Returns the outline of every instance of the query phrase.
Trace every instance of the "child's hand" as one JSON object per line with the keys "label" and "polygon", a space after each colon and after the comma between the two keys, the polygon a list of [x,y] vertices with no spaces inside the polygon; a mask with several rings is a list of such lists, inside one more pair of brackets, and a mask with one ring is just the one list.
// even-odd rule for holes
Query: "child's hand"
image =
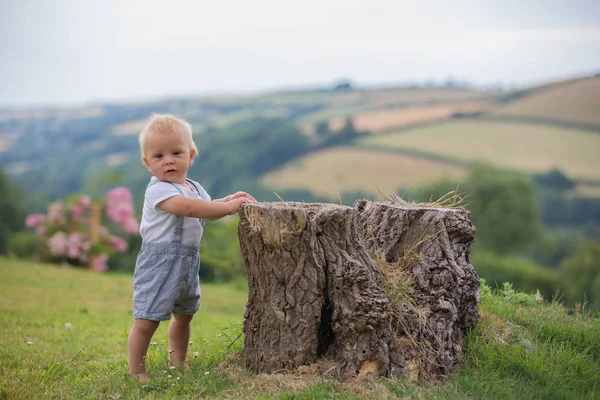
{"label": "child's hand", "polygon": [[249,194],[243,191],[239,191],[234,194],[228,196],[230,201],[241,197],[245,197],[250,200],[249,203],[256,203],[257,201]]}
{"label": "child's hand", "polygon": [[238,197],[234,199],[227,202],[228,205],[231,205],[230,210],[230,215],[236,213],[240,208],[242,204],[247,203],[254,203],[257,201],[256,200],[248,198],[249,197],[241,196],[243,197]]}

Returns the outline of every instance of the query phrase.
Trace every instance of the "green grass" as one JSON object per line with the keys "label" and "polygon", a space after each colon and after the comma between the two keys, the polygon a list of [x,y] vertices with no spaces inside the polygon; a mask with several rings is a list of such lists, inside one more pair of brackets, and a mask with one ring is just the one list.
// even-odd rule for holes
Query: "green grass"
{"label": "green grass", "polygon": [[538,303],[533,296],[513,292],[508,286],[500,293],[493,296],[485,286],[481,302],[482,322],[467,335],[467,349],[460,367],[442,383],[420,384],[384,379],[373,382],[339,382],[300,370],[289,374],[254,375],[242,363],[240,354],[243,341],[240,336],[247,291],[242,284],[217,285],[202,284],[202,308],[193,321],[189,358],[191,372],[167,369],[166,324],[161,324],[148,355],[148,368],[154,379],[148,384],[135,382],[127,376],[126,339],[131,323],[131,276],[96,273],[4,258],[0,259],[0,399],[66,398],[71,399],[151,399],[244,398],[304,399],[325,398],[352,399],[374,398],[465,399],[523,398],[532,399],[600,399],[600,320],[561,308],[559,304]]}

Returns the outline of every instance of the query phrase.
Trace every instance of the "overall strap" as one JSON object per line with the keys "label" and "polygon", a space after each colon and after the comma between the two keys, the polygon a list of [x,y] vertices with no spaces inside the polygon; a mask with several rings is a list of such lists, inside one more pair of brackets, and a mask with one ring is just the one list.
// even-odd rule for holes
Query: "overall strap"
{"label": "overall strap", "polygon": [[[183,239],[183,229],[184,217],[179,215],[176,215],[176,221],[174,231],[174,237],[171,243],[176,243],[181,244]],[[177,185],[171,182],[171,183],[181,195],[185,196],[185,194],[181,188]]]}

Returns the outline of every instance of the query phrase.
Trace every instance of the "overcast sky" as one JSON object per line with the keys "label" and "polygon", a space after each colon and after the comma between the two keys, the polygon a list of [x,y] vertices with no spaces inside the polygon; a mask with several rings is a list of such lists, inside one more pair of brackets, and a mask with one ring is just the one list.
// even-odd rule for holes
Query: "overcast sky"
{"label": "overcast sky", "polygon": [[338,79],[349,79],[359,86],[412,82],[443,81],[449,76],[479,84],[528,85],[545,81],[600,72],[600,0],[452,0],[364,0],[242,0],[185,1],[176,0],[0,0],[0,107],[47,105],[53,104],[74,105],[105,101],[120,101],[221,93],[258,93],[283,88],[333,84]]}

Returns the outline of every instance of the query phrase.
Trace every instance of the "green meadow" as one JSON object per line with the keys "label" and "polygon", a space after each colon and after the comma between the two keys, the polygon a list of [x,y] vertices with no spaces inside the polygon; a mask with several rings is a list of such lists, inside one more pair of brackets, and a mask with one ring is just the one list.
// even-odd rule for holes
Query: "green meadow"
{"label": "green meadow", "polygon": [[225,284],[202,284],[202,308],[193,320],[191,344],[188,359],[191,365],[190,372],[167,368],[166,323],[161,324],[148,353],[148,367],[153,379],[150,383],[135,382],[127,376],[126,339],[132,322],[131,309],[132,280],[127,274],[104,274],[7,258],[0,259],[0,399],[31,399],[50,398],[73,399],[174,399],[225,398],[298,399],[330,398],[347,399],[394,398],[441,399],[503,399],[516,398],[539,399],[600,399],[600,321],[597,315],[565,308],[559,301],[552,302],[514,291],[509,284],[493,293],[483,284],[480,308],[482,317],[479,324],[465,335],[466,352],[462,361],[453,374],[439,382],[417,384],[402,380],[354,381],[341,382],[319,376],[309,368],[270,375],[254,375],[241,359],[243,317],[247,292],[244,282]]}

